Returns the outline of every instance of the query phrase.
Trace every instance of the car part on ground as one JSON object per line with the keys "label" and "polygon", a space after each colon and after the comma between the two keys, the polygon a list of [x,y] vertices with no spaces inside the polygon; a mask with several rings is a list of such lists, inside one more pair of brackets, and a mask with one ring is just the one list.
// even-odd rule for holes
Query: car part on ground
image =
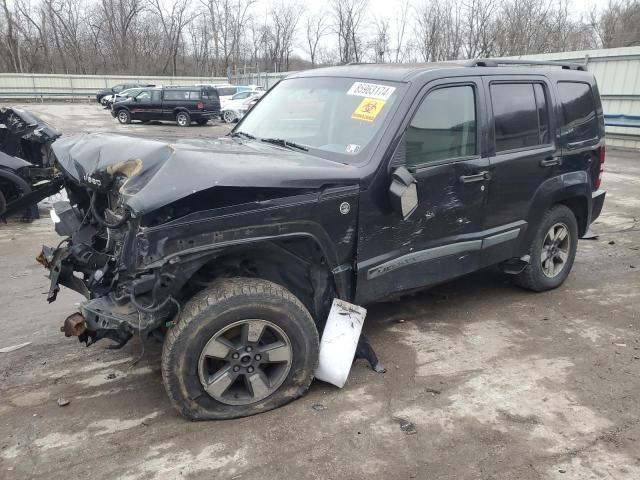
{"label": "car part on ground", "polygon": [[[62,138],[52,145],[70,200],[55,204],[55,230],[65,238],[56,248],[44,247],[38,260],[50,271],[49,301],[55,301],[61,284],[86,296],[78,317],[72,316],[64,329],[88,344],[107,337],[121,347],[133,336],[164,335],[163,376],[171,400],[189,419],[228,418],[256,413],[282,404],[305,392],[318,356],[318,341],[335,298],[362,306],[407,291],[439,283],[496,264],[532,290],[557,288],[570,272],[577,239],[600,214],[606,193],[598,185],[604,159],[604,122],[593,76],[579,69],[503,67],[488,63],[391,67],[354,65],[294,74],[272,88],[225,138],[184,140],[172,143],[98,134]],[[366,338],[361,336],[356,351],[379,371],[384,371]],[[162,91],[183,100],[197,89],[178,87]],[[518,74],[518,80],[510,83],[503,77]]]}
{"label": "car part on ground", "polygon": [[62,187],[62,178],[56,175],[54,167],[55,158],[51,151],[51,145],[61,134],[25,110],[13,108],[0,109],[0,217],[23,211],[24,219],[38,218],[37,202],[59,191]]}

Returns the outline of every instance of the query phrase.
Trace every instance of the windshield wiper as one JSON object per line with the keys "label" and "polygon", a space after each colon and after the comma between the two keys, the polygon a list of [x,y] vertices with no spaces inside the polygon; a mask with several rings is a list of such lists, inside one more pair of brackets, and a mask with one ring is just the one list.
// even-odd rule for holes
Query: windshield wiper
{"label": "windshield wiper", "polygon": [[240,131],[236,132],[234,132],[230,135],[233,137],[239,137],[246,138],[251,140],[255,140],[257,138],[256,137],[248,133]]}
{"label": "windshield wiper", "polygon": [[262,138],[261,141],[264,142],[269,143],[291,149],[296,149],[307,152],[309,148],[305,146],[284,139],[274,138]]}

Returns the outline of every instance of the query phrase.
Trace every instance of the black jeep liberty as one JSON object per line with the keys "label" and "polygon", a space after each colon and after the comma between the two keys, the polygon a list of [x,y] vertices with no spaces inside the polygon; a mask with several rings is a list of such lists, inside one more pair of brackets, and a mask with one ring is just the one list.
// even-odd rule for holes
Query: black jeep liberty
{"label": "black jeep liberty", "polygon": [[266,94],[227,137],[167,143],[100,134],[63,137],[52,144],[71,201],[56,205],[56,231],[66,238],[57,248],[44,248],[39,260],[50,270],[51,284],[48,300],[53,302],[61,284],[80,292],[88,299],[65,322],[65,332],[89,344],[106,337],[124,345],[136,332],[144,339],[151,333],[164,335],[162,371],[167,393],[177,409],[189,419],[219,419],[249,415],[275,408],[305,393],[311,382],[318,357],[319,341],[333,298],[364,305],[405,290],[427,287],[491,265],[500,265],[519,285],[538,292],[560,286],[567,277],[574,261],[578,240],[601,211],[605,194],[600,188],[605,153],[603,113],[594,77],[579,65],[554,63],[514,65],[502,60],[477,60],[469,62],[416,65],[356,65],[314,70],[291,75]]}

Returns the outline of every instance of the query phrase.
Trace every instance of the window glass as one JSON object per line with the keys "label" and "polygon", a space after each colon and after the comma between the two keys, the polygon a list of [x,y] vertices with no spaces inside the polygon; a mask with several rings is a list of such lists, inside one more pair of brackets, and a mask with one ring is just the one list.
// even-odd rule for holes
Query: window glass
{"label": "window glass", "polygon": [[340,77],[304,77],[282,80],[258,103],[252,108],[251,113],[243,118],[236,128],[236,132],[242,132],[261,139],[284,139],[308,148],[309,154],[345,163],[362,163],[370,160],[370,149],[380,141],[380,132],[389,125],[386,120],[395,111],[398,101],[406,90],[406,84],[384,81],[373,82],[369,80]]}
{"label": "window glass", "polygon": [[496,152],[535,146],[540,144],[538,121],[538,111],[534,94],[533,84],[519,83],[521,84],[491,84],[491,92],[494,120]]}
{"label": "window glass", "polygon": [[113,87],[112,86],[112,91],[116,93],[118,93],[124,89],[124,85],[117,85]]}
{"label": "window glass", "polygon": [[407,130],[405,138],[407,165],[412,166],[440,160],[474,155],[476,151],[476,114],[474,89],[470,86],[454,86],[439,89],[429,93],[418,109]]}
{"label": "window glass", "polygon": [[206,89],[202,91],[202,98],[205,99],[214,99],[218,98],[217,92],[213,89]]}
{"label": "window glass", "polygon": [[549,117],[547,97],[545,88],[540,84],[534,84],[534,88],[539,119],[540,141],[541,144],[547,144],[551,142],[549,128]]}
{"label": "window glass", "polygon": [[564,115],[564,124],[561,129],[561,134],[567,136],[567,142],[577,142],[589,140],[598,137],[598,122],[593,95],[590,87],[587,83],[569,82],[561,82],[557,84]]}
{"label": "window glass", "polygon": [[196,100],[200,99],[200,91],[173,90],[165,90],[164,96],[165,100]]}
{"label": "window glass", "polygon": [[218,94],[221,96],[231,96],[235,94],[237,89],[235,88],[237,87],[221,87],[223,88],[218,88]]}
{"label": "window glass", "polygon": [[142,102],[149,102],[151,99],[151,91],[147,90],[143,90],[145,91],[142,91],[135,97],[137,101]]}

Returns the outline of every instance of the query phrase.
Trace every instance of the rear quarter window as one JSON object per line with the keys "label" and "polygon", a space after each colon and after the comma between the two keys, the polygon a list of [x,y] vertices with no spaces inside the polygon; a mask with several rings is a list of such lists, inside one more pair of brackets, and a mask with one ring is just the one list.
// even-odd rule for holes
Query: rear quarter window
{"label": "rear quarter window", "polygon": [[200,100],[200,91],[171,90],[166,90],[164,96],[164,100]]}
{"label": "rear quarter window", "polygon": [[596,107],[593,92],[589,84],[580,82],[559,82],[557,86],[562,108],[564,120],[561,130],[561,135],[566,138],[567,143],[574,143],[587,141],[597,139],[599,135],[598,121],[596,111]]}

